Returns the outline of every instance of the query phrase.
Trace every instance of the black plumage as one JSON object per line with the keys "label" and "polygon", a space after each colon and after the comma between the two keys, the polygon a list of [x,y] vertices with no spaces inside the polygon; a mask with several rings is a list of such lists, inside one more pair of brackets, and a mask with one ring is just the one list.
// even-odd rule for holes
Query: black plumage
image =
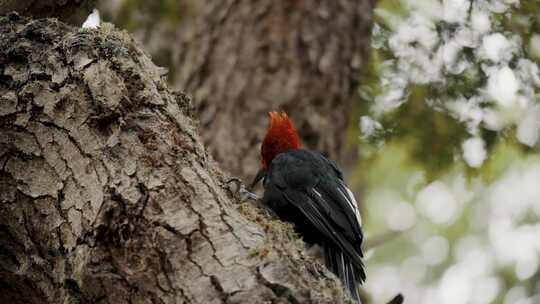
{"label": "black plumage", "polygon": [[353,195],[344,182],[342,173],[334,163],[318,153],[302,149],[291,149],[277,155],[270,163],[263,182],[265,190],[263,200],[276,214],[280,219],[290,222],[307,243],[320,245],[324,250],[325,264],[342,282],[350,290],[351,296],[359,303],[358,284],[366,280],[362,258],[361,244],[363,239],[359,210]]}

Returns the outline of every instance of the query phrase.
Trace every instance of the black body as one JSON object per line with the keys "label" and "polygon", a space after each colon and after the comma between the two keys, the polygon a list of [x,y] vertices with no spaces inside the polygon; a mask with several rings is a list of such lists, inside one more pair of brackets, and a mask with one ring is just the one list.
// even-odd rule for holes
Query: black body
{"label": "black body", "polygon": [[292,223],[297,231],[307,243],[320,245],[324,250],[325,262],[327,267],[340,278],[344,286],[348,288],[352,296],[359,303],[358,284],[365,280],[365,275],[362,257],[361,245],[363,238],[358,210],[353,196],[344,183],[342,173],[333,162],[327,159],[319,153],[301,149],[293,149],[279,154],[273,159],[264,178],[264,186],[265,190],[263,200],[276,214],[280,219]]}

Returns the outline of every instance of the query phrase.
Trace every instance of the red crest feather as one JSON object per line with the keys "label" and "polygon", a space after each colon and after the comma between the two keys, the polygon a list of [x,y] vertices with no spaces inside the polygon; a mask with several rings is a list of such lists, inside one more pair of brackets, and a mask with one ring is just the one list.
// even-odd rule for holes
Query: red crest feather
{"label": "red crest feather", "polygon": [[264,139],[261,148],[262,164],[264,168],[268,167],[274,157],[280,153],[290,149],[296,149],[301,148],[302,144],[297,131],[292,121],[285,112],[269,112],[270,118],[270,126]]}

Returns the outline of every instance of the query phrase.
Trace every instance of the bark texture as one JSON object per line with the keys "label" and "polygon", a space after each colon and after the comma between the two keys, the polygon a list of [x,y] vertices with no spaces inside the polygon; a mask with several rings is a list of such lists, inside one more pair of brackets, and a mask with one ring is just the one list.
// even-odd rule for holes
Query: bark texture
{"label": "bark texture", "polygon": [[72,24],[79,25],[83,22],[96,4],[96,0],[0,0],[0,15],[6,14],[13,11],[26,16],[41,17],[55,17],[61,20]]}
{"label": "bark texture", "polygon": [[162,70],[154,65],[127,34],[118,31],[106,24],[99,30],[81,30],[50,19],[31,21],[14,14],[0,18],[0,303],[344,303],[347,299],[335,278],[320,265],[304,255],[302,242],[294,236],[289,226],[271,219],[251,203],[238,203],[231,194],[222,174],[205,151],[193,121],[190,101],[182,94],[169,91],[160,75]]}
{"label": "bark texture", "polygon": [[261,1],[239,0],[197,1],[195,24],[180,32],[181,40],[177,62],[182,68],[177,71],[176,78],[180,86],[193,95],[199,112],[203,138],[218,162],[233,173],[243,176],[254,174],[259,166],[259,146],[268,124],[267,113],[272,110],[285,110],[293,117],[307,146],[327,154],[333,159],[342,160],[345,138],[351,107],[361,68],[366,61],[372,24],[372,13],[375,0],[265,0]]}

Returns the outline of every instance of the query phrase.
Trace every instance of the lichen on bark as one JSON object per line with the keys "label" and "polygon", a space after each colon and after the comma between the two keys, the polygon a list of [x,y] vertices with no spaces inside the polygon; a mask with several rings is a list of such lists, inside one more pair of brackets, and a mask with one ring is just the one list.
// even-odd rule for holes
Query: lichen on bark
{"label": "lichen on bark", "polygon": [[185,94],[168,90],[160,68],[156,67],[129,35],[105,23],[98,31],[74,28],[52,19],[29,20],[14,13],[0,18],[0,303],[343,303],[348,299],[335,278],[322,266],[303,254],[303,243],[294,234],[289,226],[268,217],[265,212],[251,203],[239,203],[229,190],[226,177],[208,154],[199,137],[190,100]]}

